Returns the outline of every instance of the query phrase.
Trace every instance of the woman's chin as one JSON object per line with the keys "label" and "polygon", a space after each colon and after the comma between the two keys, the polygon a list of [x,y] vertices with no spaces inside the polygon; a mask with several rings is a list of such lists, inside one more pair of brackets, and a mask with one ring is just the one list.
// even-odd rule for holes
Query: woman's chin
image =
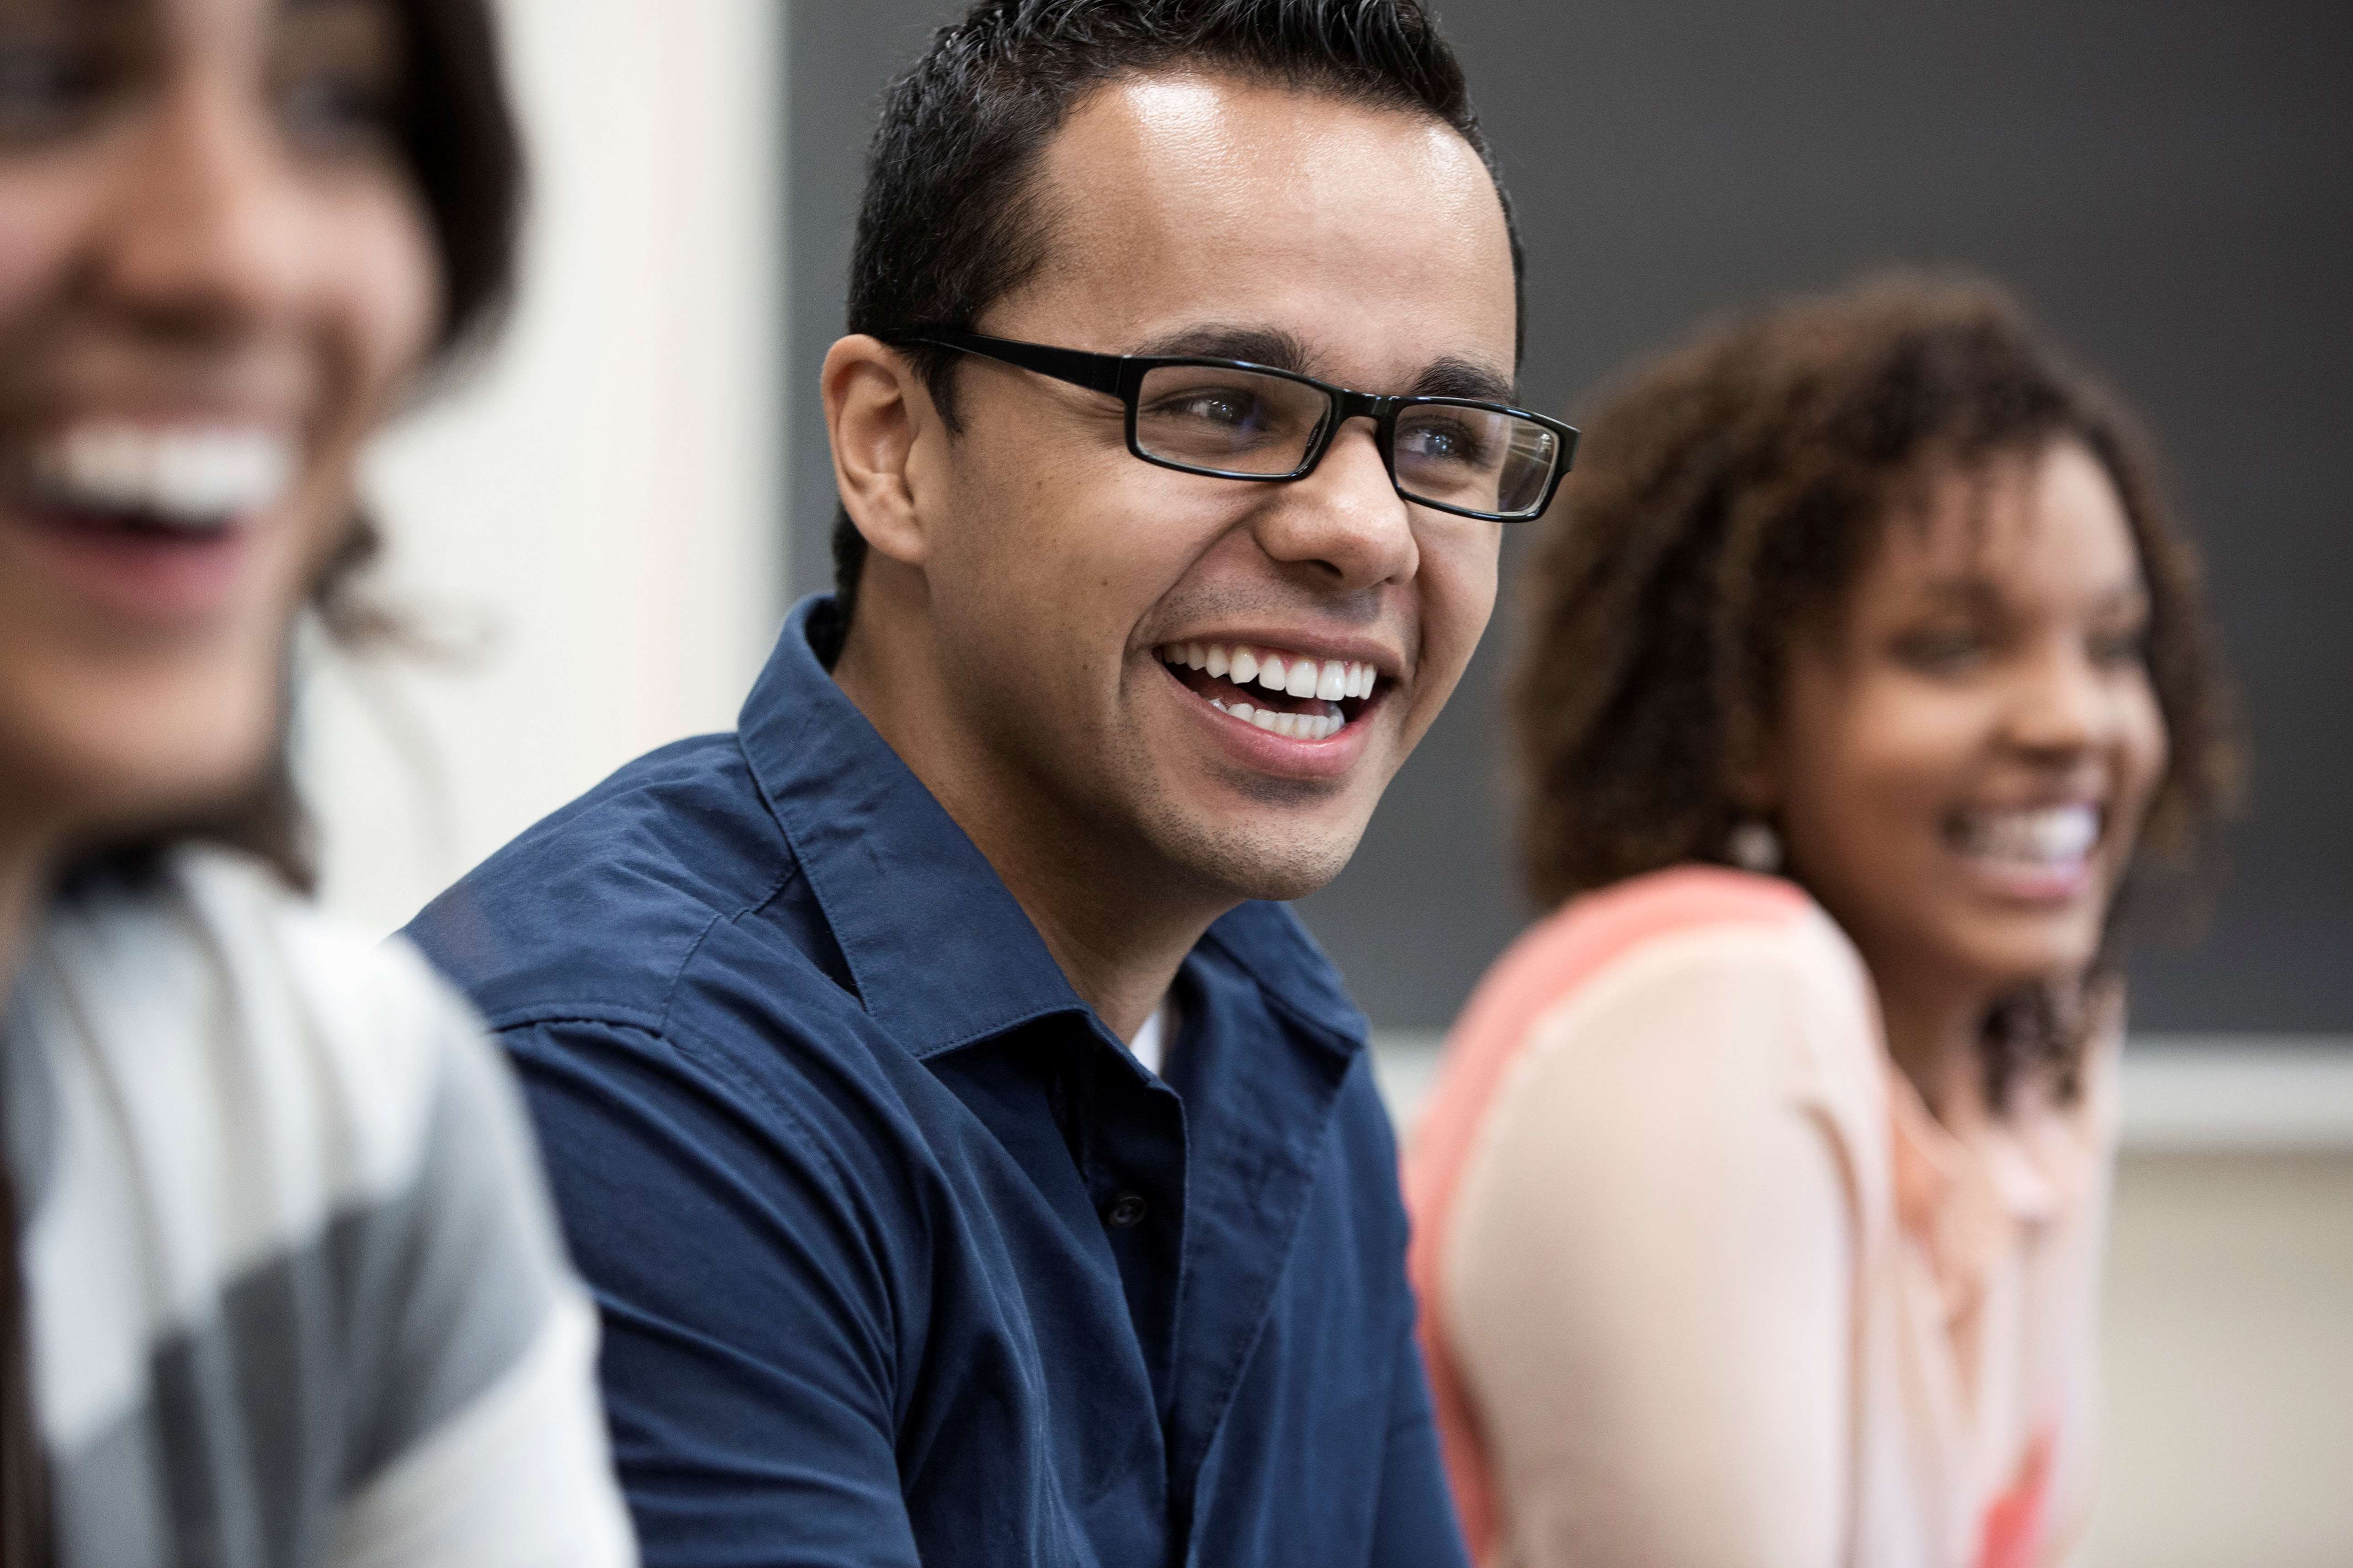
{"label": "woman's chin", "polygon": [[80,691],[75,700],[5,704],[15,710],[0,717],[0,738],[32,787],[25,808],[47,821],[57,839],[69,843],[102,842],[215,815],[256,789],[267,772],[281,731],[274,678],[263,683],[248,679],[225,683],[170,682],[166,690],[146,682],[133,691]]}
{"label": "woman's chin", "polygon": [[2028,911],[2013,910],[1961,922],[1947,933],[1946,945],[1960,968],[1982,977],[1988,988],[1999,991],[2033,984],[2068,982],[2081,975],[2099,957],[2104,931],[2098,911],[2059,910]]}

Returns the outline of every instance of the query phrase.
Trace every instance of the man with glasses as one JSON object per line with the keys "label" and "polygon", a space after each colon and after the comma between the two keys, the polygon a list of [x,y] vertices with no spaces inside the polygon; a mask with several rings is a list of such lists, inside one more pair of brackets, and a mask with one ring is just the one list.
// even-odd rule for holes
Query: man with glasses
{"label": "man with glasses", "polygon": [[1542,513],[1568,463],[1574,431],[1512,406],[1519,335],[1515,240],[1454,59],[1415,0],[992,0],[945,29],[886,97],[856,240],[849,320],[821,375],[839,496],[837,591],[797,607],[733,734],[682,742],[641,760],[478,868],[411,928],[501,1031],[522,1068],[573,1249],[605,1308],[604,1379],[617,1456],[649,1563],[1431,1565],[1462,1562],[1416,1347],[1393,1146],[1356,1011],[1283,900],[1319,888],[1346,863],[1385,785],[1448,698],[1491,612],[1503,526]]}

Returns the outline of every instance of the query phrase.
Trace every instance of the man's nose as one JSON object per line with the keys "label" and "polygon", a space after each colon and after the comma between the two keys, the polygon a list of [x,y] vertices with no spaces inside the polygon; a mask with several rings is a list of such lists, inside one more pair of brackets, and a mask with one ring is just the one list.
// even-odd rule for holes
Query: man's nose
{"label": "man's nose", "polygon": [[251,329],[296,300],[304,284],[307,247],[296,186],[301,176],[253,91],[224,83],[176,82],[161,94],[132,144],[125,146],[118,185],[96,237],[96,273],[113,301],[152,329],[184,335],[231,334]]}
{"label": "man's nose", "polygon": [[1313,473],[1285,486],[1261,513],[1255,531],[1261,547],[1276,561],[1304,565],[1322,576],[1329,586],[1348,592],[1411,577],[1419,567],[1419,546],[1412,529],[1409,505],[1398,495],[1380,454],[1370,420],[1357,417],[1344,424]]}

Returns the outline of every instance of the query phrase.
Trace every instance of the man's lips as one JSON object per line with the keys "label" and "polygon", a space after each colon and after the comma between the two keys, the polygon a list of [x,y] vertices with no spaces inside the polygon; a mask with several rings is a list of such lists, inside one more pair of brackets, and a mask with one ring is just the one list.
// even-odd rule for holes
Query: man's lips
{"label": "man's lips", "polygon": [[[1281,689],[1265,686],[1255,675],[1249,685],[1236,682],[1229,644],[1225,672],[1210,676],[1206,647],[1198,669],[1183,658],[1170,660],[1168,654],[1186,655],[1187,644],[1157,649],[1175,700],[1197,717],[1205,742],[1229,764],[1262,777],[1331,786],[1349,775],[1370,746],[1377,726],[1369,719],[1384,708],[1394,682],[1369,667],[1352,680],[1344,665],[1338,674],[1341,690],[1371,689],[1368,695],[1333,698],[1292,695],[1293,664],[1285,660]],[[1323,689],[1324,660],[1315,660],[1313,674]]]}
{"label": "man's lips", "polygon": [[1313,742],[1329,742],[1353,723],[1376,701],[1385,679],[1377,665],[1367,660],[1318,658],[1301,650],[1263,644],[1189,641],[1162,645],[1155,652],[1174,678],[1194,695],[1228,716],[1279,737]]}

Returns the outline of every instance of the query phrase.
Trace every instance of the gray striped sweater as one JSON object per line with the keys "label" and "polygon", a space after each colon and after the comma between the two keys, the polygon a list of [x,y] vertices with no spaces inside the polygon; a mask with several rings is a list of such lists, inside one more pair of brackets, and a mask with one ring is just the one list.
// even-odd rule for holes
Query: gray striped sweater
{"label": "gray striped sweater", "polygon": [[146,1568],[166,1564],[628,1564],[635,1557],[610,1472],[593,1384],[594,1313],[562,1258],[513,1089],[470,1014],[405,944],[377,945],[311,911],[255,865],[216,850],[182,849],[154,884],[81,894],[55,905],[12,991],[4,1058],[6,1152],[17,1194],[35,1410],[48,1459],[59,1568]]}

